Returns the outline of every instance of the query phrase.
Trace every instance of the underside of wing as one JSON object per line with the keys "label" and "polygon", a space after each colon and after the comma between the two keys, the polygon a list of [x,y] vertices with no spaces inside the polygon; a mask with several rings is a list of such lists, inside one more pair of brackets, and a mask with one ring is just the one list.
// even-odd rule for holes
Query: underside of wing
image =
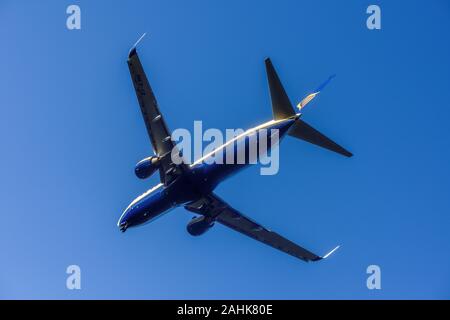
{"label": "underside of wing", "polygon": [[209,216],[221,224],[272,247],[305,261],[317,261],[327,257],[339,247],[337,247],[325,256],[319,256],[305,249],[291,241],[274,232],[267,229],[239,212],[214,194],[210,194],[185,207],[189,211]]}
{"label": "underside of wing", "polygon": [[160,176],[163,183],[168,184],[177,174],[181,168],[173,163],[171,157],[171,153],[175,145],[171,138],[170,132],[160,111],[155,97],[139,58],[135,46],[130,51],[127,61],[137,97],[150,140],[155,153],[160,158]]}

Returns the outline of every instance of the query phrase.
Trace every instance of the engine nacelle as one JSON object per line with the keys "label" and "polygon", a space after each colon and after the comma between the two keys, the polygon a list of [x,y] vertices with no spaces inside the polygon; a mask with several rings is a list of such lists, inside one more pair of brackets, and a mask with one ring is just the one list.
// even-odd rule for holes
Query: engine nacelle
{"label": "engine nacelle", "polygon": [[135,173],[137,177],[141,179],[145,179],[149,177],[159,168],[160,160],[157,156],[152,156],[144,159],[138,162],[135,167]]}
{"label": "engine nacelle", "polygon": [[210,218],[203,216],[198,216],[200,217],[195,217],[188,223],[187,228],[188,233],[192,235],[193,236],[198,236],[203,234],[207,231],[214,225],[214,221]]}

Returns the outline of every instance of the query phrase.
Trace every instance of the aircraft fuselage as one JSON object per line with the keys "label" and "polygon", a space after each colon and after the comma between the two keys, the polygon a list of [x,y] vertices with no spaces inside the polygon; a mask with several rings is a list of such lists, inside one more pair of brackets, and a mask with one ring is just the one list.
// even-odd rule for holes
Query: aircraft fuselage
{"label": "aircraft fuselage", "polygon": [[[150,189],[135,199],[124,211],[118,222],[118,226],[124,231],[128,228],[144,224],[153,220],[172,209],[178,206],[192,202],[211,192],[223,181],[251,164],[256,163],[260,157],[266,156],[268,152],[280,142],[300,114],[294,117],[280,120],[272,120],[250,129],[230,140],[210,153],[205,155],[190,165],[190,170],[178,177],[166,187],[162,182]],[[256,155],[253,148],[252,143],[257,145],[258,149]],[[218,154],[222,157],[222,161],[217,161]],[[238,159],[238,155],[245,155],[245,158]],[[261,146],[264,152],[259,152]]]}

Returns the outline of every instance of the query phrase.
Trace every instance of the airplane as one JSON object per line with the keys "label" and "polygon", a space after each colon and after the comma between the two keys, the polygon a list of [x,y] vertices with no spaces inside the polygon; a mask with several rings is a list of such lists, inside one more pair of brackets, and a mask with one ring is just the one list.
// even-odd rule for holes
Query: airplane
{"label": "airplane", "polygon": [[[138,162],[134,172],[139,179],[146,179],[159,170],[160,183],[133,200],[123,212],[117,224],[122,233],[129,228],[141,225],[152,221],[170,210],[180,206],[195,214],[187,226],[188,233],[194,236],[202,235],[212,227],[216,222],[306,262],[317,261],[326,258],[339,248],[339,245],[324,256],[319,256],[255,222],[238,211],[214,193],[214,189],[223,181],[249,165],[249,163],[220,163],[204,161],[213,156],[214,152],[207,154],[191,164],[183,162],[176,164],[171,155],[179,152],[163,117],[138,55],[136,47],[142,36],[129,52],[127,62],[147,131],[155,154]],[[265,62],[272,105],[273,119],[247,131],[227,142],[217,149],[222,149],[226,153],[225,145],[232,145],[234,151],[240,151],[244,148],[249,149],[249,137],[259,132],[268,135],[267,140],[273,138],[271,129],[278,129],[279,141],[286,136],[294,137],[333,151],[347,157],[352,157],[351,153],[300,119],[302,112],[296,113],[286,93],[271,61],[268,57]],[[333,77],[331,77],[314,91],[303,99],[297,106],[300,111],[320,93]],[[271,150],[269,145],[267,152]]]}

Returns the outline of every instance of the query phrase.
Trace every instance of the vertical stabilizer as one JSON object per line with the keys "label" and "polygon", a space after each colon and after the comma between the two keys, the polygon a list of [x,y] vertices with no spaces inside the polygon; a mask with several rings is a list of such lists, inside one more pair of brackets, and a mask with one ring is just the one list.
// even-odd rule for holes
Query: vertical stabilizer
{"label": "vertical stabilizer", "polygon": [[269,57],[265,61],[267,75],[272,105],[273,116],[275,120],[285,119],[294,116],[296,114],[292,105],[275,70]]}

